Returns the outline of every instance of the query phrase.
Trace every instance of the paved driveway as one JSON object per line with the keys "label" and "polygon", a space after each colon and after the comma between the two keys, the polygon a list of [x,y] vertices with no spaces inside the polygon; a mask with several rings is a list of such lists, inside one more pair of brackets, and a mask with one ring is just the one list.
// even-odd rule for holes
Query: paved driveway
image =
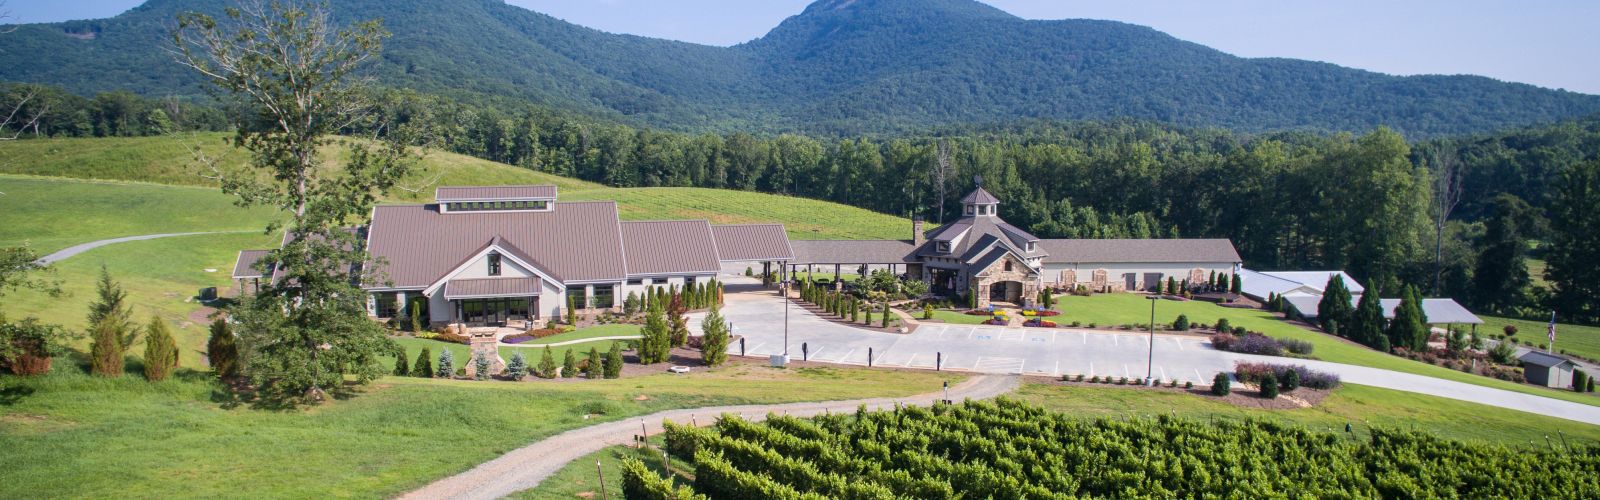
{"label": "paved driveway", "polygon": [[[1313,369],[1338,373],[1345,382],[1432,395],[1546,415],[1600,425],[1600,407],[1413,374],[1346,364],[1237,354],[1214,350],[1207,339],[1194,336],[1156,335],[1152,363],[1146,363],[1151,354],[1147,333],[1115,332],[951,325],[925,325],[910,334],[889,334],[863,330],[824,320],[796,305],[789,308],[788,347],[791,358],[852,365],[867,365],[870,351],[873,365],[933,369],[938,364],[944,369],[1001,374],[1055,375],[1078,374],[1136,378],[1145,376],[1147,368],[1160,380],[1192,381],[1206,386],[1217,372],[1231,372],[1237,359],[1300,364]],[[743,346],[732,344],[729,353],[762,356],[784,352],[784,301],[773,292],[730,293],[724,311],[736,333],[745,337]],[[700,316],[691,317],[691,327],[698,335]]]}

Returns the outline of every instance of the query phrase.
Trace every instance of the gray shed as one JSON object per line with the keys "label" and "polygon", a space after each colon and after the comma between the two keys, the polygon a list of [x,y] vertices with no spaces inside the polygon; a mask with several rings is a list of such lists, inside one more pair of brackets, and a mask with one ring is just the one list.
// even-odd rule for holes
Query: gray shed
{"label": "gray shed", "polygon": [[1529,383],[1555,388],[1566,388],[1572,385],[1573,379],[1573,371],[1576,367],[1575,363],[1564,358],[1536,351],[1530,351],[1522,355],[1519,359],[1524,369],[1525,377]]}

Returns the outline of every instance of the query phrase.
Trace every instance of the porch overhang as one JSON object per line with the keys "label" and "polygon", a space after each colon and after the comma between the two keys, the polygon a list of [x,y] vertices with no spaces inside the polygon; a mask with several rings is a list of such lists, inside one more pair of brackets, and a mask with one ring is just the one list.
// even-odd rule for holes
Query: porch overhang
{"label": "porch overhang", "polygon": [[513,277],[511,278],[488,278],[456,279],[447,281],[443,287],[444,295],[447,300],[491,298],[520,297],[539,296],[542,289],[542,280],[538,277]]}

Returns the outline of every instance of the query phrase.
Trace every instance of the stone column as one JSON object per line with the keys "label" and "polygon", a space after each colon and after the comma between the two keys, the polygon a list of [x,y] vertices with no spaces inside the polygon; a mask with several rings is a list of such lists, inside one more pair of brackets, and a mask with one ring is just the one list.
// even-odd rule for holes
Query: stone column
{"label": "stone column", "polygon": [[477,368],[476,359],[481,356],[489,359],[489,375],[497,375],[505,371],[505,362],[498,352],[498,336],[493,330],[471,334],[469,359],[465,360],[466,373],[468,377],[475,377]]}

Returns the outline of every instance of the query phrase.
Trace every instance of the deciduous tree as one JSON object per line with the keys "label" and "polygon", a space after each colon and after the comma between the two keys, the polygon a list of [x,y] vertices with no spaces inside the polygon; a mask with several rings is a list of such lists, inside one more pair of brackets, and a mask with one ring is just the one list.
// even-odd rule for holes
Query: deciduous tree
{"label": "deciduous tree", "polygon": [[1560,317],[1572,322],[1591,324],[1600,323],[1600,254],[1600,164],[1600,160],[1591,160],[1571,167],[1562,174],[1554,205],[1550,208],[1552,233],[1545,276],[1553,285],[1550,302]]}

